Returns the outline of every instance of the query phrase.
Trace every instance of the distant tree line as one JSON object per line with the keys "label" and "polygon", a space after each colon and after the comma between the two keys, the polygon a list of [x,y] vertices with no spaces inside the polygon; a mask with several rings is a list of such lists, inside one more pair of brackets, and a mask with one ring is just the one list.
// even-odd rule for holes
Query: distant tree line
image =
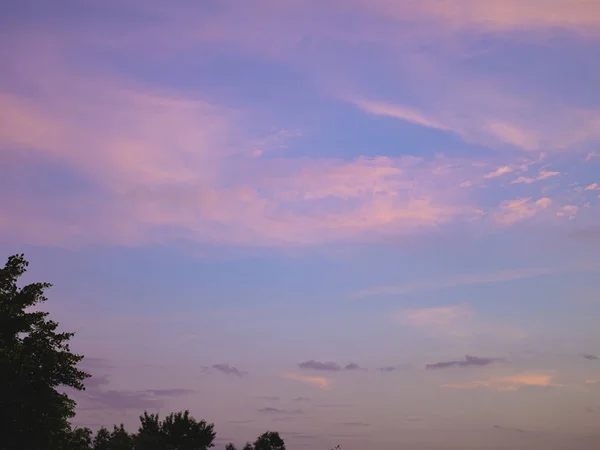
{"label": "distant tree line", "polygon": [[[87,427],[73,427],[70,421],[75,415],[76,402],[58,389],[68,387],[78,391],[85,390],[83,382],[92,375],[78,369],[77,364],[85,357],[70,352],[69,341],[75,334],[58,331],[58,323],[48,319],[48,313],[37,310],[38,305],[47,300],[43,292],[52,285],[48,283],[34,283],[18,288],[18,280],[26,271],[28,263],[22,254],[10,256],[4,268],[0,269],[0,450],[206,450],[214,446],[216,434],[213,423],[195,419],[186,411],[170,414],[161,420],[157,414],[142,413],[137,432],[130,433],[121,425],[114,425],[112,430],[102,427],[95,434]],[[278,432],[266,431],[253,442],[247,442],[241,450],[285,450],[285,444]],[[233,443],[226,445],[226,450],[238,450]]]}

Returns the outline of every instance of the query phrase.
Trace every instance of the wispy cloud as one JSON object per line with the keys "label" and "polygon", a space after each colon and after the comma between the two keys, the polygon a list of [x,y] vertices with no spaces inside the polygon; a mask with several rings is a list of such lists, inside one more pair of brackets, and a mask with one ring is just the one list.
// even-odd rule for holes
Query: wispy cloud
{"label": "wispy cloud", "polygon": [[285,378],[296,381],[309,384],[319,388],[326,389],[330,387],[331,383],[329,379],[325,377],[319,376],[310,376],[293,373],[287,373],[282,376]]}
{"label": "wispy cloud", "polygon": [[340,423],[340,425],[348,427],[369,427],[372,425],[371,424],[364,422],[359,421],[356,421],[352,422],[344,422]]}
{"label": "wispy cloud", "polygon": [[525,336],[525,331],[506,325],[493,324],[479,318],[471,308],[465,304],[428,308],[405,309],[393,313],[392,320],[398,323],[409,326],[442,339],[454,338],[463,339],[486,335],[501,337],[505,339],[519,339]]}
{"label": "wispy cloud", "polygon": [[551,198],[543,198],[533,201],[531,197],[518,199],[503,201],[499,206],[493,217],[496,223],[503,226],[509,226],[521,221],[531,218],[540,212],[549,208],[552,203]]}
{"label": "wispy cloud", "polygon": [[415,20],[434,20],[443,28],[450,32],[460,28],[491,32],[501,32],[511,30],[539,30],[562,29],[587,35],[596,35],[600,21],[600,12],[594,1],[587,1],[575,3],[568,0],[557,0],[550,2],[543,0],[534,0],[524,3],[517,0],[507,0],[500,4],[492,0],[450,0],[442,2],[431,0],[425,0],[418,2],[401,1],[393,2],[382,0],[350,0],[349,5],[362,6],[364,11],[380,14],[398,20],[409,17]]}
{"label": "wispy cloud", "polygon": [[495,171],[488,173],[484,175],[484,179],[489,179],[499,177],[506,174],[513,172],[513,168],[509,166],[502,166],[495,170]]}
{"label": "wispy cloud", "polygon": [[552,171],[541,170],[535,178],[528,177],[524,176],[521,176],[512,181],[511,180],[511,184],[520,184],[522,183],[527,184],[531,184],[537,181],[539,181],[560,175],[560,172]]}
{"label": "wispy cloud", "polygon": [[443,289],[463,286],[503,282],[511,281],[550,275],[565,270],[564,268],[527,268],[525,269],[507,269],[489,273],[460,275],[446,278],[427,280],[396,285],[384,286],[367,289],[359,291],[353,294],[354,297],[363,297],[379,295],[403,295],[421,291]]}
{"label": "wispy cloud", "polygon": [[305,413],[303,411],[299,409],[293,410],[286,410],[270,407],[266,407],[258,410],[259,413],[277,415],[297,415]]}
{"label": "wispy cloud", "polygon": [[109,384],[109,377],[106,375],[92,375],[92,376],[84,381],[84,385],[86,388],[90,388],[92,389]]}
{"label": "wispy cloud", "polygon": [[542,387],[546,388],[553,387],[562,387],[564,386],[553,382],[553,376],[541,373],[524,373],[515,376],[501,377],[493,377],[487,380],[443,385],[444,388],[459,389],[471,389],[484,388],[499,391],[513,391],[528,387]]}
{"label": "wispy cloud", "polygon": [[445,361],[428,364],[424,367],[428,370],[434,370],[450,368],[455,367],[465,368],[466,367],[478,367],[487,366],[496,362],[501,362],[505,360],[501,358],[478,357],[474,356],[466,355],[464,360],[459,360]]}
{"label": "wispy cloud", "polygon": [[354,100],[353,103],[357,104],[360,108],[369,113],[377,115],[393,117],[394,118],[403,120],[426,127],[447,131],[452,131],[452,129],[434,120],[428,118],[416,111],[401,105],[393,105],[371,101],[359,100]]}
{"label": "wispy cloud", "polygon": [[587,353],[583,353],[579,355],[579,356],[584,359],[594,361],[600,360],[600,357],[597,356],[592,354]]}
{"label": "wispy cloud", "polygon": [[79,407],[83,410],[108,409],[124,410],[129,409],[151,409],[163,407],[166,398],[178,397],[194,393],[194,390],[181,388],[167,389],[133,390],[100,389],[95,387],[80,393],[76,393],[75,396],[81,399]]}

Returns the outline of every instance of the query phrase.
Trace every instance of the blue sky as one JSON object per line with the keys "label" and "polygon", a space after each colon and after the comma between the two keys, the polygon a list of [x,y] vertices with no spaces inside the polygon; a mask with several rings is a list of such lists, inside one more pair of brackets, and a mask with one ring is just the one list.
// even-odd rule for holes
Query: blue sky
{"label": "blue sky", "polygon": [[32,264],[26,279],[53,282],[48,309],[65,328],[77,332],[73,347],[88,356],[87,367],[94,375],[86,393],[79,395],[78,423],[95,427],[123,422],[133,428],[142,409],[164,412],[189,408],[194,416],[215,422],[220,442],[244,443],[267,429],[280,430],[291,448],[396,449],[552,449],[597,448],[600,411],[599,259],[600,229],[600,92],[596,81],[600,68],[600,5],[595,1],[394,0],[186,1],[174,5],[152,1],[60,2],[12,1],[0,16],[0,249],[5,256],[23,251]]}

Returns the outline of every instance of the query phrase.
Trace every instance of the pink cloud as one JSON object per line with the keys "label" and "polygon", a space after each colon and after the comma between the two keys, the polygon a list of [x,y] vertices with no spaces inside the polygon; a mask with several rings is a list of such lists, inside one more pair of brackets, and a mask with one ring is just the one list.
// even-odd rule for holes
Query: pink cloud
{"label": "pink cloud", "polygon": [[524,2],[517,0],[509,0],[499,3],[493,0],[446,0],[442,1],[426,0],[417,2],[405,1],[390,2],[385,0],[354,0],[350,2],[362,6],[368,11],[374,11],[398,18],[410,16],[414,17],[435,18],[450,27],[477,27],[488,30],[526,29],[537,28],[563,28],[588,33],[596,33],[600,20],[600,8],[596,2],[592,1],[573,2],[569,0],[535,0]]}
{"label": "pink cloud", "polygon": [[494,219],[500,226],[510,226],[520,221],[528,219],[534,216],[539,212],[548,208],[552,204],[552,200],[548,198],[542,198],[534,201],[530,198],[523,198],[521,199],[505,201],[501,203],[498,209],[494,214]]}
{"label": "pink cloud", "polygon": [[580,209],[579,206],[573,205],[565,205],[560,208],[555,214],[559,217],[566,217],[570,219],[571,219],[575,218],[578,213]]}
{"label": "pink cloud", "polygon": [[[79,81],[57,72],[55,76],[59,81],[46,89],[44,102],[3,97],[1,116],[8,116],[13,109],[19,111],[17,123],[1,132],[4,146],[20,142],[32,153],[44,153],[89,177],[100,189],[102,198],[94,200],[95,205],[123,212],[118,218],[96,209],[83,213],[67,227],[61,227],[60,217],[48,217],[46,230],[57,229],[56,241],[65,240],[77,229],[86,235],[102,227],[102,235],[125,233],[136,238],[134,242],[162,240],[166,234],[159,229],[182,230],[193,240],[264,245],[296,245],[348,239],[365,239],[369,233],[410,233],[448,223],[460,216],[471,214],[473,209],[464,196],[452,194],[451,187],[457,184],[451,176],[439,177],[438,162],[410,158],[362,157],[353,161],[277,159],[262,161],[256,159],[256,141],[248,138],[243,129],[233,126],[237,113],[216,107],[200,99],[183,98],[175,95],[129,88],[126,83],[96,77]],[[38,239],[16,224],[26,220],[23,207],[11,210],[13,232]],[[286,145],[281,140],[299,136],[275,130],[276,146]],[[85,208],[75,195],[65,209]],[[43,233],[44,240],[52,239],[52,233]],[[48,137],[52,129],[62,131]]]}
{"label": "pink cloud", "polygon": [[392,105],[378,102],[361,100],[355,100],[354,102],[362,109],[367,112],[372,114],[392,117],[410,122],[415,124],[446,131],[452,131],[450,128],[434,120],[428,118],[420,112],[411,109],[405,106],[399,105]]}
{"label": "pink cloud", "polygon": [[292,373],[287,373],[282,376],[291,380],[309,384],[322,389],[327,389],[331,387],[331,383],[329,379],[325,377],[319,376],[311,376]]}
{"label": "pink cloud", "polygon": [[513,327],[490,323],[478,317],[472,309],[467,304],[460,304],[451,306],[410,309],[398,311],[392,315],[392,320],[403,325],[409,326],[442,339],[455,338],[461,339],[486,336],[495,336],[504,339],[520,339],[525,336],[524,332]]}
{"label": "pink cloud", "polygon": [[[340,241],[366,241],[438,230],[442,226],[480,220],[488,208],[462,188],[485,176],[474,162],[447,158],[416,158],[358,157],[351,160],[316,158],[261,158],[267,152],[286,147],[288,140],[301,138],[302,130],[274,129],[269,133],[257,133],[252,130],[268,128],[250,112],[216,105],[200,95],[186,95],[135,84],[97,70],[91,71],[58,57],[75,39],[67,44],[54,37],[43,52],[36,50],[45,37],[34,33],[22,42],[18,54],[28,54],[28,58],[9,57],[5,62],[22,82],[31,87],[27,96],[17,89],[10,91],[10,82],[0,97],[0,143],[9,151],[28,152],[50,158],[88,180],[94,193],[74,192],[60,199],[61,213],[50,210],[42,212],[31,203],[1,199],[9,207],[0,223],[5,234],[25,240],[63,245],[77,241],[96,241],[137,245],[181,238],[198,242],[275,246],[308,245]],[[485,127],[494,122],[531,130],[534,136],[539,128],[557,130],[556,141],[588,138],[589,134],[574,132],[597,122],[594,113],[576,115],[574,130],[546,125],[561,122],[559,117],[519,126],[503,119],[528,108],[527,102],[494,89],[490,84],[450,74],[447,81],[458,89],[447,89],[434,103],[441,106],[420,108],[363,100],[357,104],[369,113],[395,117],[412,123],[453,132],[472,142],[516,141]],[[493,215],[500,226],[516,223],[547,207],[547,197],[531,205],[526,201],[505,201]],[[280,32],[274,17],[287,11],[287,6],[280,5],[263,18]],[[518,170],[523,163],[503,160],[496,171]],[[431,85],[440,75],[432,69],[422,80]],[[243,15],[238,11],[233,14],[230,25]],[[302,10],[304,4],[298,3],[293,7]]]}
{"label": "pink cloud", "polygon": [[475,381],[463,383],[450,384],[446,384],[441,387],[453,389],[471,389],[484,388],[499,391],[515,391],[525,387],[562,387],[564,386],[553,382],[553,376],[542,373],[524,373],[519,375],[504,377],[493,377],[483,381]]}
{"label": "pink cloud", "polygon": [[448,325],[464,319],[471,319],[474,313],[465,305],[458,305],[456,306],[428,308],[413,309],[402,311],[396,315],[397,319],[402,323],[408,324],[412,326],[423,327],[435,327]]}
{"label": "pink cloud", "polygon": [[514,170],[512,167],[508,166],[503,166],[492,172],[488,173],[484,175],[484,179],[489,179],[498,177],[508,173],[510,173]]}

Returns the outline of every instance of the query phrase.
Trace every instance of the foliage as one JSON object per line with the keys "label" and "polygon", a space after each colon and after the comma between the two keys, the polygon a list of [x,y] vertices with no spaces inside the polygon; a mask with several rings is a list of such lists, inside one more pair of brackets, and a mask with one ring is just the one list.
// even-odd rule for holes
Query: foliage
{"label": "foliage", "polygon": [[283,440],[280,436],[278,432],[267,431],[257,438],[254,444],[254,450],[285,450],[285,444]]}
{"label": "foliage", "polygon": [[138,433],[135,446],[135,450],[206,450],[214,446],[213,442],[216,435],[214,431],[214,425],[203,420],[197,421],[190,415],[188,409],[183,412],[172,413],[160,422],[158,415],[145,412],[140,418],[141,424]]}
{"label": "foliage", "polygon": [[35,283],[19,288],[17,284],[19,279],[26,271],[28,263],[22,254],[9,257],[4,268],[0,269],[0,421],[4,429],[0,441],[0,450],[20,450],[24,449],[53,450],[79,445],[87,439],[87,430],[72,430],[68,420],[75,415],[75,402],[59,389],[67,387],[77,390],[84,389],[83,382],[89,375],[77,369],[76,365],[84,357],[71,352],[68,343],[73,333],[58,332],[58,323],[48,319],[48,313],[33,309],[47,300],[43,293],[52,285],[45,283]]}
{"label": "foliage", "polygon": [[93,444],[92,446],[93,450],[111,450],[112,442],[112,438],[111,434],[107,428],[101,427],[97,432],[93,440]]}

